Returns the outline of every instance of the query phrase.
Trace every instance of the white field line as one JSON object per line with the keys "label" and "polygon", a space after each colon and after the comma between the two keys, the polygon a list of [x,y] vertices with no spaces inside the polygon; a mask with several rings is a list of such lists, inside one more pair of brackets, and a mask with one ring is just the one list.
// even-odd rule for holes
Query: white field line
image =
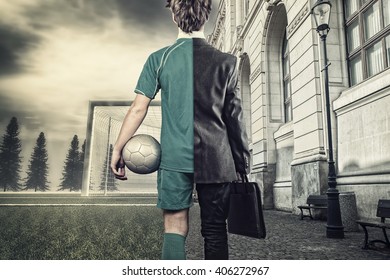
{"label": "white field line", "polygon": [[28,207],[35,206],[44,207],[63,206],[98,206],[117,207],[147,207],[156,206],[156,204],[108,204],[91,204],[93,203],[88,204],[84,203],[85,204],[78,203],[80,204],[0,204],[0,207]]}

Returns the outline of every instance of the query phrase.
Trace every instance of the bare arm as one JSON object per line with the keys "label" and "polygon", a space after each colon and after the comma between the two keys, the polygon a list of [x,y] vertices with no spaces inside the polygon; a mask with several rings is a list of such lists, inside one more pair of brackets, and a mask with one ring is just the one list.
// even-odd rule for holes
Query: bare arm
{"label": "bare arm", "polygon": [[127,178],[125,174],[125,167],[123,159],[121,153],[123,148],[127,142],[134,134],[137,130],[143,121],[147,113],[148,109],[151,99],[147,97],[140,94],[137,94],[135,99],[129,109],[122,124],[122,126],[118,137],[113,149],[110,166],[116,178],[122,180],[126,180]]}

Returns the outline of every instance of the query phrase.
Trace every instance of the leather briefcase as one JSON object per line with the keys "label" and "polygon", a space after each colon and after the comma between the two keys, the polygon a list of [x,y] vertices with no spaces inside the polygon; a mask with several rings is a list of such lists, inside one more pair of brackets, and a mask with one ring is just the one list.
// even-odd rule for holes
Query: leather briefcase
{"label": "leather briefcase", "polygon": [[260,239],[266,237],[266,231],[263,214],[261,198],[261,193],[258,184],[255,182],[248,182],[248,178],[246,175],[242,177],[242,181],[234,182],[230,183],[230,200],[228,220],[228,232],[231,233]]}

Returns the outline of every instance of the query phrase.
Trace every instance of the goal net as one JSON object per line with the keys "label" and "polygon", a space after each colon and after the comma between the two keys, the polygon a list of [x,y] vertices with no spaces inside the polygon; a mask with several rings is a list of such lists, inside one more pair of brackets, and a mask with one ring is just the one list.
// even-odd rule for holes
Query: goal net
{"label": "goal net", "polygon": [[[124,118],[132,102],[124,101],[90,101],[87,128],[82,191],[82,195],[87,196],[93,194],[106,194],[122,192],[129,193],[157,193],[156,187],[157,171],[151,174],[143,175],[136,174],[128,170],[126,172],[128,180],[124,181],[116,180],[109,167],[111,159],[111,152],[119,133]],[[135,134],[148,134],[160,141],[161,119],[161,101],[151,101],[147,115]]]}

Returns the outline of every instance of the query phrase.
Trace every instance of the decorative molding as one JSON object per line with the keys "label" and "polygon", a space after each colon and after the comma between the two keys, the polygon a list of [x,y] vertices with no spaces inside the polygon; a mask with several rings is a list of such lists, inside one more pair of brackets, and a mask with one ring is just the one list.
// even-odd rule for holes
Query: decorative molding
{"label": "decorative molding", "polygon": [[252,166],[252,168],[251,173],[254,174],[268,172],[267,166],[268,167],[267,163],[263,162],[257,164]]}
{"label": "decorative molding", "polygon": [[293,126],[293,122],[289,122],[281,126],[278,130],[274,132],[274,137],[276,144],[285,140],[292,139],[294,135]]}
{"label": "decorative molding", "polygon": [[215,45],[217,41],[220,36],[222,30],[224,30],[225,19],[226,15],[226,9],[225,5],[223,5],[223,9],[219,12],[215,26],[214,30],[210,36],[209,36],[208,40],[211,45],[215,46]]}
{"label": "decorative molding", "polygon": [[236,31],[237,39],[242,39],[241,33],[243,29],[243,25],[240,25],[236,27]]}
{"label": "decorative molding", "polygon": [[[323,161],[327,162],[327,157],[326,155],[321,153],[316,153],[318,154],[313,154],[302,158],[298,158],[294,159],[291,163],[291,166],[295,166],[299,165],[312,163],[314,162]],[[322,152],[324,151],[320,151],[318,152]]]}
{"label": "decorative molding", "polygon": [[240,58],[239,66],[238,68],[241,74],[241,71],[243,67],[244,62],[248,59],[249,59],[249,57],[247,53],[246,52],[242,52],[244,53],[240,54],[239,58]]}
{"label": "decorative molding", "polygon": [[297,15],[287,27],[287,38],[290,38],[295,32],[298,28],[303,22],[310,14],[310,10],[309,3],[308,1],[302,9],[301,9]]}
{"label": "decorative molding", "polygon": [[253,72],[250,76],[250,83],[251,83],[259,76],[262,71],[262,64],[261,62],[258,66]]}
{"label": "decorative molding", "polygon": [[[244,55],[245,54],[246,54],[243,50],[244,44],[244,40],[242,38],[238,38],[240,39],[236,40],[234,48],[237,52],[240,57]],[[236,53],[235,51],[234,53]]]}

